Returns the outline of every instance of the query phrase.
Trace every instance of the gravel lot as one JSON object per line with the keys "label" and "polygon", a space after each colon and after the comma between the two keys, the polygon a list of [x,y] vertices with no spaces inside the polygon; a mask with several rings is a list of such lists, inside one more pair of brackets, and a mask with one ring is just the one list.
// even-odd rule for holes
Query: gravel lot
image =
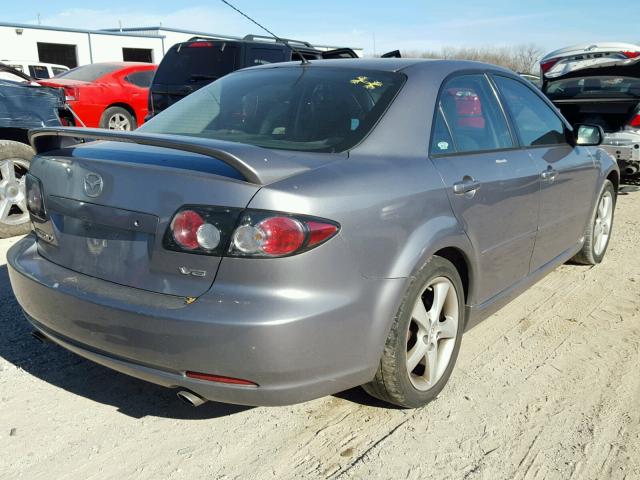
{"label": "gravel lot", "polygon": [[4,255],[12,240],[0,241],[0,478],[48,479],[269,478],[318,478],[611,479],[640,479],[640,188],[628,185],[619,199],[612,243],[604,263],[594,268],[566,264],[465,336],[458,365],[446,390],[427,407],[414,411],[384,408],[356,389],[296,406],[276,408],[251,408],[213,403],[194,409],[180,403],[173,392],[97,366],[53,345],[42,345],[33,340],[10,290]]}

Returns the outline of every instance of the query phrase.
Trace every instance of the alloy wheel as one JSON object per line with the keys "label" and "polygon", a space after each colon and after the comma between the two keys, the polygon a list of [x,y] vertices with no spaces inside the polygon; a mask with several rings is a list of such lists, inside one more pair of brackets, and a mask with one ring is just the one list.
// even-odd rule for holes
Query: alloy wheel
{"label": "alloy wheel", "polygon": [[113,130],[118,130],[131,131],[131,123],[127,117],[123,114],[119,113],[115,113],[109,118],[108,125],[108,129]]}
{"label": "alloy wheel", "polygon": [[25,160],[17,158],[10,158],[0,161],[0,224],[15,226],[26,223],[29,219],[26,201],[26,190],[25,186],[26,174],[29,168],[29,163]]}
{"label": "alloy wheel", "polygon": [[452,358],[459,326],[459,318],[458,295],[454,286],[450,280],[444,277],[437,277],[428,283],[417,299],[414,305],[407,333],[406,367],[411,382],[416,389],[426,391],[433,387],[443,375]]}
{"label": "alloy wheel", "polygon": [[602,196],[598,205],[594,229],[594,242],[593,246],[595,255],[599,256],[603,253],[607,245],[609,239],[611,228],[613,213],[613,198],[610,192],[606,191]]}

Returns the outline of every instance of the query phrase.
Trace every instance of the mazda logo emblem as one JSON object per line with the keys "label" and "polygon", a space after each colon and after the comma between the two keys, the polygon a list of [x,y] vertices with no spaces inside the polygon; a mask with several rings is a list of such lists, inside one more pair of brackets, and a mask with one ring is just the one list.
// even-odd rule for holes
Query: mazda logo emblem
{"label": "mazda logo emblem", "polygon": [[86,195],[93,198],[97,197],[102,193],[103,189],[103,180],[101,176],[95,173],[90,173],[84,176],[84,190]]}

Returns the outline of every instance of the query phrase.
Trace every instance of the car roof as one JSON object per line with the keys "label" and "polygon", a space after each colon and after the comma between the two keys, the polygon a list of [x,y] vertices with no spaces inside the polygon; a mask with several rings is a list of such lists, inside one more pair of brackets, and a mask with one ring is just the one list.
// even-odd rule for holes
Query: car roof
{"label": "car roof", "polygon": [[[371,70],[388,71],[392,72],[405,71],[415,68],[431,70],[435,72],[444,73],[448,71],[452,72],[462,70],[486,70],[515,73],[507,69],[496,65],[473,61],[461,60],[448,60],[413,58],[364,58],[350,59],[334,59],[312,60],[306,64],[307,67],[322,68],[328,67]],[[275,63],[252,67],[249,69],[281,68],[299,66],[304,65],[299,61]]]}

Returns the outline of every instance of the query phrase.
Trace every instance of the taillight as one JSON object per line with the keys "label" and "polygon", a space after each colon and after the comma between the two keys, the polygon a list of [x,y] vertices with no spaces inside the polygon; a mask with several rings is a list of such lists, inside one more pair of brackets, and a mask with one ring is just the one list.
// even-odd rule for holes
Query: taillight
{"label": "taillight", "polygon": [[306,232],[301,222],[290,217],[278,216],[266,218],[254,225],[249,224],[239,226],[233,234],[231,248],[238,253],[245,255],[257,255],[278,256],[288,255],[300,249],[305,240]]}
{"label": "taillight", "polygon": [[43,194],[40,180],[27,172],[25,181],[26,185],[27,208],[32,216],[40,220],[46,220],[46,213]]}
{"label": "taillight", "polygon": [[280,214],[274,212],[246,211],[241,218],[239,224],[233,234],[232,239],[228,252],[229,256],[250,257],[281,257],[297,254],[311,249],[323,243],[335,235],[338,231],[338,225],[327,220]]}
{"label": "taillight", "polygon": [[625,51],[623,52],[622,52],[624,56],[630,59],[632,59],[640,57],[640,51]]}
{"label": "taillight", "polygon": [[542,73],[543,74],[547,73],[550,69],[560,61],[560,58],[554,58],[540,62],[540,66]]}
{"label": "taillight", "polygon": [[174,215],[163,241],[164,247],[170,250],[221,256],[228,246],[230,237],[242,209],[234,209],[217,207],[185,206]]}
{"label": "taillight", "polygon": [[198,41],[187,44],[187,47],[192,48],[207,48],[212,47],[215,45],[211,42],[205,41]]}
{"label": "taillight", "polygon": [[285,214],[277,212],[231,209],[217,207],[185,206],[175,214],[164,238],[164,246],[170,250],[218,256],[251,257],[269,258],[293,255],[309,250],[327,241],[338,232],[339,227],[335,222],[309,217]]}
{"label": "taillight", "polygon": [[629,126],[636,128],[640,128],[640,114],[636,114],[629,123]]}
{"label": "taillight", "polygon": [[71,101],[75,101],[79,100],[79,89],[75,87],[65,87],[67,86],[63,87],[65,92],[65,99],[67,102]]}

